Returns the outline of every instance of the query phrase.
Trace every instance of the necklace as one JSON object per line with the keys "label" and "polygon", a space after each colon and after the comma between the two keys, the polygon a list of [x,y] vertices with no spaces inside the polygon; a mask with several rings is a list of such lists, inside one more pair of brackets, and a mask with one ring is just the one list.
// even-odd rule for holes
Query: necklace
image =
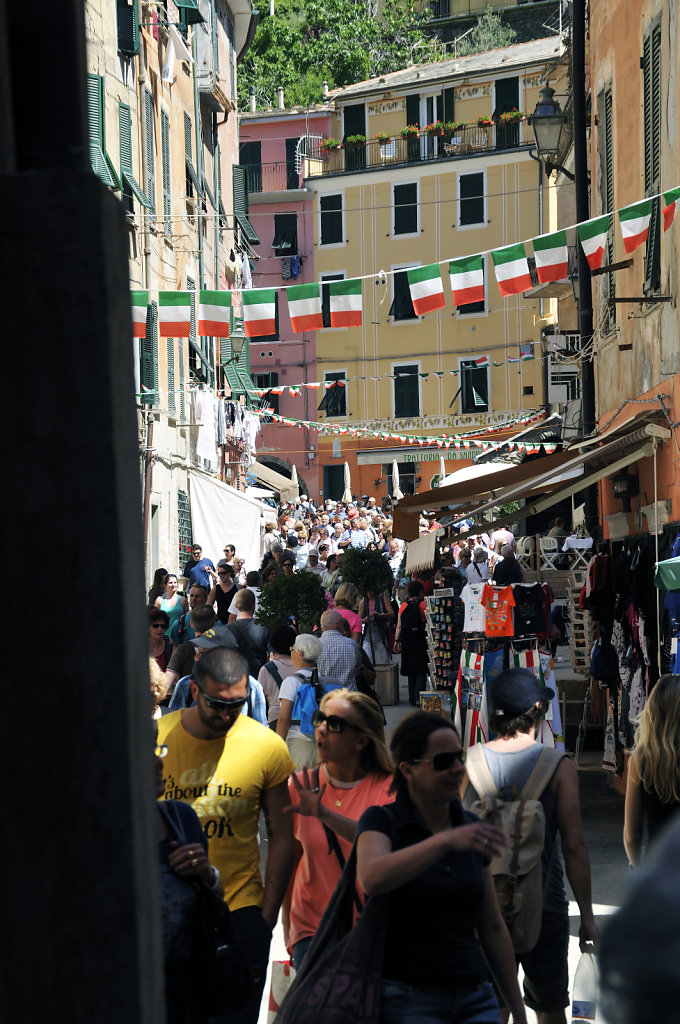
{"label": "necklace", "polygon": [[[336,790],[351,790],[362,782],[365,777],[365,775],[356,780],[346,782],[333,778],[330,774],[326,765],[324,765],[324,773],[331,787]],[[336,792],[335,796],[334,805],[337,807],[342,807],[342,800]]]}

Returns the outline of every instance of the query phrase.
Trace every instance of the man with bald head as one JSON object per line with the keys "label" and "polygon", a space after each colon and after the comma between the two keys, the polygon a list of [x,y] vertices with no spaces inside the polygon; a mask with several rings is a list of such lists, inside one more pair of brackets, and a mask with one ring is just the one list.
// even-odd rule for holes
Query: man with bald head
{"label": "man with bald head", "polygon": [[344,635],[345,620],[339,612],[332,610],[324,612],[321,618],[322,635],[320,639],[322,650],[317,663],[320,682],[336,682],[352,690],[357,690],[356,678],[362,664],[361,650],[357,643]]}

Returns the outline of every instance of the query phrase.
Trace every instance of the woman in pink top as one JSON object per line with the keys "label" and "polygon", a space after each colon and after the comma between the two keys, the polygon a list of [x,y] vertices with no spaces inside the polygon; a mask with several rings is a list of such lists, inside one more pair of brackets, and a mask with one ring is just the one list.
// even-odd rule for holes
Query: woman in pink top
{"label": "woman in pink top", "polygon": [[362,641],[363,623],[357,612],[360,596],[359,591],[352,583],[343,583],[337,590],[334,596],[336,610],[346,619],[350,627],[350,637],[359,645]]}
{"label": "woman in pink top", "polygon": [[284,935],[287,948],[292,949],[295,968],[299,969],[342,872],[342,868],[350,852],[358,820],[367,807],[391,802],[392,762],[386,746],[382,714],[377,704],[364,694],[342,688],[327,693],[313,719],[320,767],[310,772],[306,768],[291,777],[290,784],[297,861],[284,905]]}

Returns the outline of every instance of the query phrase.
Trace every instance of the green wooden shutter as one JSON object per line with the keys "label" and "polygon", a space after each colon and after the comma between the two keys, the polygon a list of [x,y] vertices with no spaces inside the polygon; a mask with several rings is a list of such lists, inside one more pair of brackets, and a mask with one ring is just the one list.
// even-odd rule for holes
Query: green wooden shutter
{"label": "green wooden shutter", "polygon": [[164,224],[164,233],[168,235],[172,234],[172,208],[171,185],[170,140],[170,124],[168,114],[161,109],[161,138],[162,172],[163,208]]}
{"label": "green wooden shutter", "polygon": [[235,61],[236,57],[235,52],[235,28],[233,18],[228,12],[226,18],[226,27],[229,46],[229,64],[230,86],[230,98],[235,99]]}
{"label": "green wooden shutter", "polygon": [[140,379],[142,387],[141,404],[154,406],[158,405],[158,311],[156,302],[152,301],[147,308],[146,335],[140,345],[141,367]]}
{"label": "green wooden shutter", "polygon": [[180,420],[183,424],[186,418],[185,397],[185,385],[186,387],[185,374],[184,345],[184,338],[178,339],[178,353],[179,391],[179,398]]}
{"label": "green wooden shutter", "polygon": [[[615,208],[614,167],[613,105],[612,88],[605,89],[604,101],[604,196],[607,212],[612,216]],[[616,322],[616,304],[612,300],[616,293],[616,282],[615,273],[607,273],[607,297],[610,301],[608,311],[609,327],[613,329]],[[615,260],[615,251],[614,234],[611,230],[608,236],[606,260],[607,264],[613,264]]]}
{"label": "green wooden shutter", "polygon": [[395,185],[393,190],[394,204],[394,224],[393,228],[394,234],[412,234],[418,232],[417,183],[411,183],[402,185]]}
{"label": "green wooden shutter", "polygon": [[105,147],[105,124],[104,81],[102,77],[92,74],[87,75],[88,126],[91,164],[94,172],[106,186],[120,190],[120,183]]}
{"label": "green wooden shutter", "polygon": [[463,225],[479,224],[484,222],[484,173],[460,174],[460,200],[459,223]]}
{"label": "green wooden shutter", "polygon": [[144,207],[148,208],[152,205],[134,177],[132,163],[131,113],[128,105],[119,102],[119,122],[120,156],[121,176],[124,186],[124,195],[131,201],[133,195]]}
{"label": "green wooden shutter", "polygon": [[320,226],[321,236],[320,245],[335,244],[343,242],[342,211],[342,194],[320,196],[319,202],[320,206]]}
{"label": "green wooden shutter", "polygon": [[130,55],[136,55],[139,51],[139,17],[137,0],[117,0],[118,51]]}
{"label": "green wooden shutter", "polygon": [[[406,122],[408,125],[420,123],[420,97],[417,95],[406,95]],[[406,139],[407,159],[410,161],[420,159],[420,140],[416,137]]]}
{"label": "green wooden shutter", "polygon": [[488,411],[489,407],[489,380],[487,367],[478,367],[473,360],[462,360],[461,365],[461,412],[470,413]]}
{"label": "green wooden shutter", "polygon": [[185,110],[184,115],[185,167],[186,165],[186,194],[189,198],[194,196],[194,189],[199,197],[203,198],[203,192],[195,169],[193,163],[193,124],[190,116]]}
{"label": "green wooden shutter", "polygon": [[144,88],[144,132],[146,167],[145,192],[150,204],[150,208],[154,213],[156,208],[155,181],[155,157],[154,134],[154,109],[152,92]]}
{"label": "green wooden shutter", "polygon": [[[646,196],[655,195],[660,189],[661,144],[661,28],[658,19],[643,39],[643,105],[644,127],[644,164],[645,192]],[[661,215],[659,198],[654,198],[645,255],[645,276],[643,284],[644,295],[651,295],[659,289],[661,281],[660,252]]]}
{"label": "green wooden shutter", "polygon": [[443,90],[443,118],[445,122],[450,122],[454,120],[454,88],[448,88]]}
{"label": "green wooden shutter", "polygon": [[167,338],[167,369],[168,391],[168,412],[171,417],[176,416],[175,376],[175,359],[174,355],[175,345],[175,338]]}
{"label": "green wooden shutter", "polygon": [[405,374],[405,376],[395,378],[394,384],[395,418],[412,417],[420,415],[419,402],[419,380],[417,363],[393,367],[395,374]]}
{"label": "green wooden shutter", "polygon": [[191,552],[192,542],[192,529],[189,498],[187,493],[182,490],[177,490],[177,497],[178,519],[178,545],[179,555],[178,564],[181,570],[187,560]]}
{"label": "green wooden shutter", "polygon": [[185,25],[189,25],[203,23],[205,20],[199,9],[197,0],[181,0],[177,5],[180,21]]}
{"label": "green wooden shutter", "polygon": [[416,314],[414,309],[409,286],[407,272],[403,270],[394,271],[393,278],[393,300],[388,315],[393,316],[395,320],[404,320],[416,318]]}
{"label": "green wooden shutter", "polygon": [[232,171],[234,214],[238,224],[249,243],[254,244],[260,244],[259,238],[248,218],[248,192],[246,176],[246,167],[239,165],[233,165]]}

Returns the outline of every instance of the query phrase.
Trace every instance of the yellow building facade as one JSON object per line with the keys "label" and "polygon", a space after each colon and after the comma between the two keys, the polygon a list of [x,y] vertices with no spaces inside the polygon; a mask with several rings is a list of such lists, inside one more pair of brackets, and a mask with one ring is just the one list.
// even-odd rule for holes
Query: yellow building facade
{"label": "yellow building facade", "polygon": [[[545,286],[502,299],[489,252],[556,230],[556,192],[529,154],[534,135],[521,112],[532,110],[561,50],[560,39],[552,37],[487,53],[407,70],[336,91],[330,134],[344,146],[325,153],[321,172],[308,179],[315,192],[315,267],[327,307],[328,282],[338,278],[363,278],[363,325],[317,332],[318,378],[347,382],[324,393],[319,419],[350,430],[361,428],[407,437],[487,431],[538,414],[546,404],[542,330],[556,315],[555,291]],[[395,437],[378,440],[353,436],[327,437],[319,437],[320,484],[324,497],[339,498],[345,461],[349,463],[354,494],[391,495],[391,462],[397,459],[402,492],[430,486],[443,455],[447,474],[472,459],[479,447],[427,449]],[[477,304],[453,308],[447,261],[484,252],[485,299]],[[412,309],[405,269],[440,262],[446,307],[419,317]],[[423,127],[441,121],[447,125],[443,135],[423,133]],[[420,133],[404,139],[403,130],[418,123]]]}

